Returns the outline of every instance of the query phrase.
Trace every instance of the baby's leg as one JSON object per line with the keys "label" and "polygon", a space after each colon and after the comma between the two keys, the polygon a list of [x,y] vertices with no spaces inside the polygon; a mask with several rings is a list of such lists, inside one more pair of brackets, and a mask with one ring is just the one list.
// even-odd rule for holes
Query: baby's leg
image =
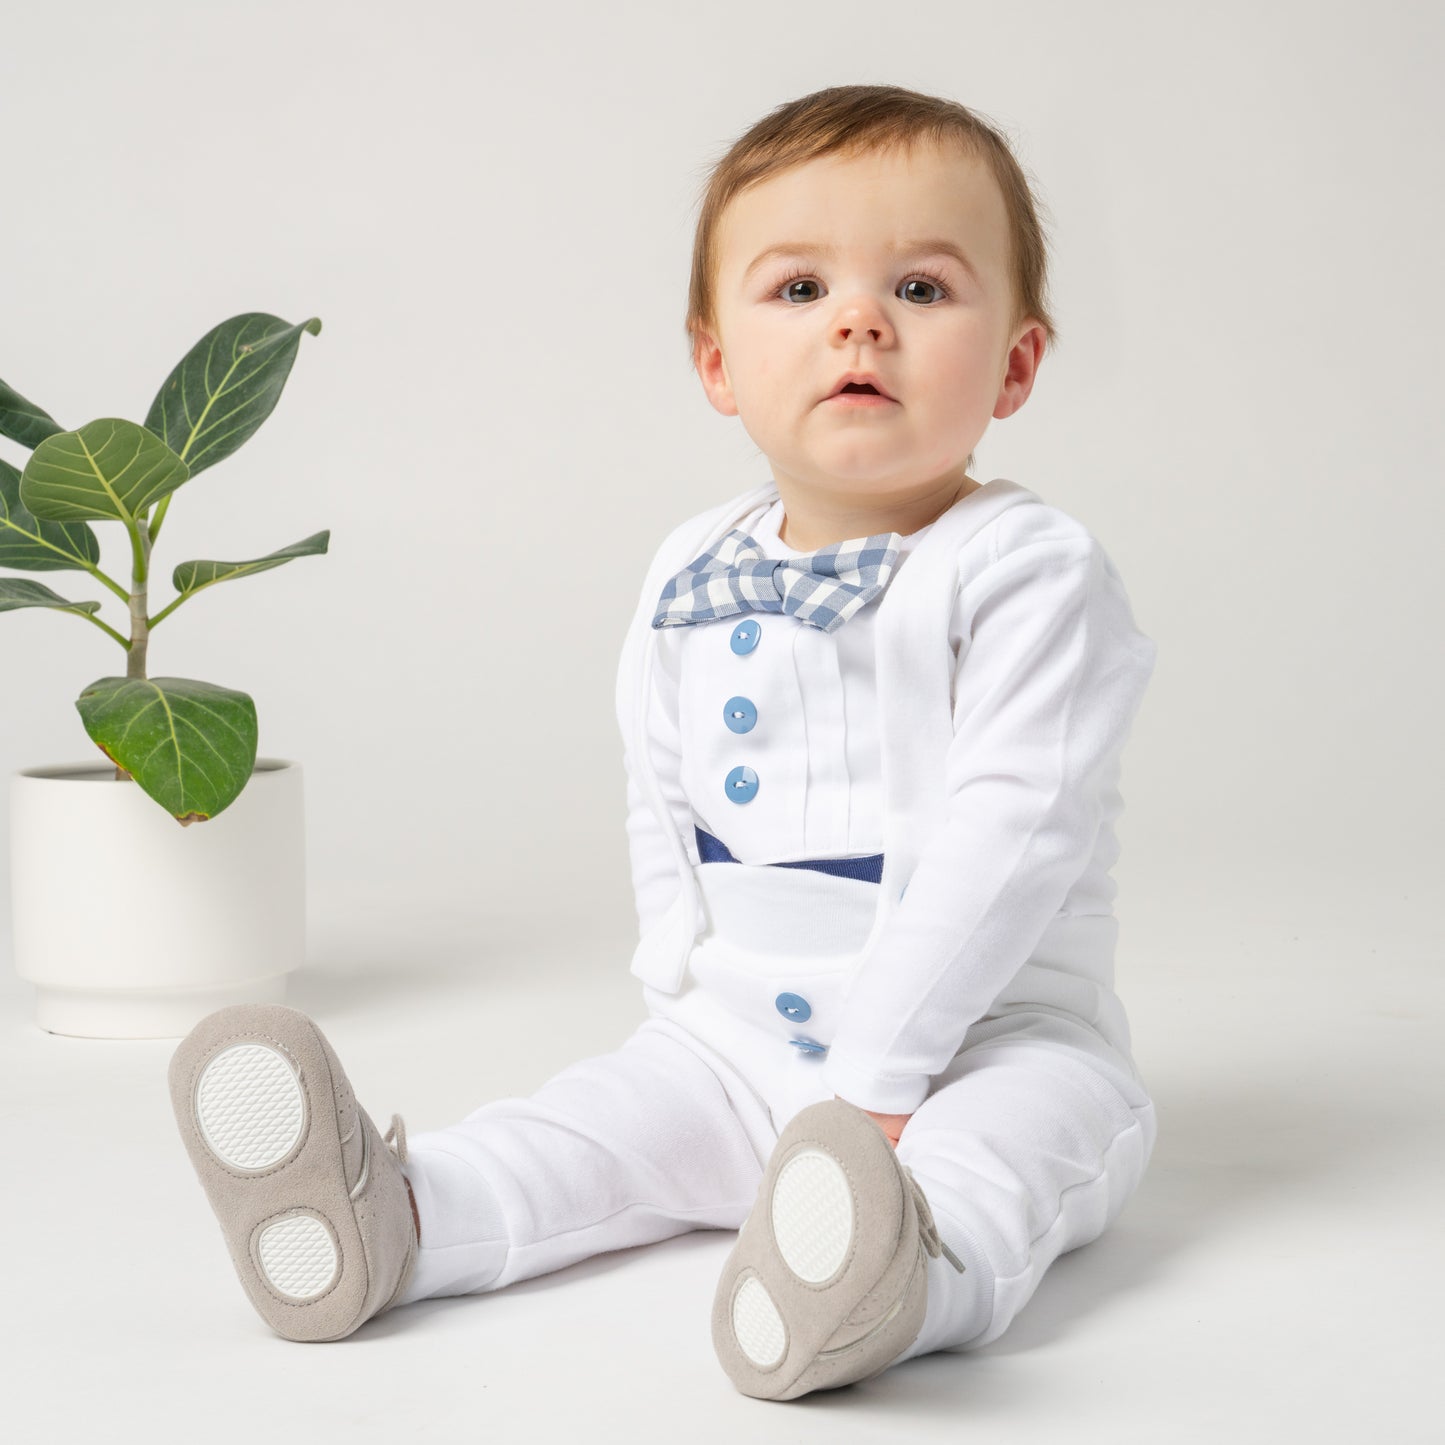
{"label": "baby's leg", "polygon": [[398,1304],[438,1296],[490,1291],[606,1251],[630,1247],[700,1228],[736,1229],[752,1207],[765,1163],[776,1136],[765,1106],[730,1066],[670,1022],[649,1018],[617,1051],[576,1061],[528,1097],[504,1098],[485,1105],[451,1127],[410,1136],[406,1169],[420,1219],[420,1249],[414,1276]]}
{"label": "baby's leg", "polygon": [[948,1348],[977,1348],[999,1337],[1032,1295],[1049,1265],[1061,1254],[1093,1240],[1116,1218],[1142,1178],[1157,1135],[1154,1108],[1133,1067],[1084,1024],[1051,1014],[1033,1013],[998,1019],[998,1028],[956,1058],[903,1130],[897,1153],[923,1188],[943,1239],[968,1266],[961,1275],[943,1258],[929,1259],[927,1316],[918,1337],[900,1359]]}

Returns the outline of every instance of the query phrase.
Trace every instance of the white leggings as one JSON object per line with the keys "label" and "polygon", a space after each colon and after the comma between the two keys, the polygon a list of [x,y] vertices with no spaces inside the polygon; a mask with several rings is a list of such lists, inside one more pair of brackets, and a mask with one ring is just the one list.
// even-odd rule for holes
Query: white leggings
{"label": "white leggings", "polygon": [[[820,1056],[801,1053],[773,1036],[726,1056],[646,990],[653,1012],[616,1051],[579,1060],[527,1097],[489,1102],[453,1126],[411,1137],[406,1172],[415,1194],[422,1233],[417,1269],[402,1301],[488,1291],[609,1251],[664,1239],[697,1228],[737,1230],[751,1210],[776,1136],[799,1108],[833,1094],[821,1084]],[[942,1349],[976,1348],[1001,1336],[1058,1255],[1094,1240],[1113,1221],[1141,1180],[1156,1138],[1155,1110],[1130,1059],[1066,1011],[1023,1005],[979,1022],[904,1129],[897,1152],[924,1189],[943,1239],[968,1267],[961,1275],[943,1258],[929,1260],[927,1317],[919,1337],[900,1359]]]}

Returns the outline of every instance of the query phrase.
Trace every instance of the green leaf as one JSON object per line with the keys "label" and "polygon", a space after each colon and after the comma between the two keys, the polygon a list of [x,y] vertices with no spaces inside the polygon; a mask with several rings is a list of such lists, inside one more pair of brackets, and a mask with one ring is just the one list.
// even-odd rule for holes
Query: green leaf
{"label": "green leaf", "polygon": [[32,449],[48,437],[62,430],[58,423],[41,409],[21,396],[5,383],[0,380],[0,433]]}
{"label": "green leaf", "polygon": [[303,332],[320,333],[321,323],[317,317],[295,325],[265,313],[245,313],[225,321],[201,338],[169,375],[152,404],[144,424],[186,461],[192,476],[222,460],[249,439],[273,410],[288,378]]}
{"label": "green leaf", "polygon": [[88,734],[108,757],[132,776],[143,790],[184,825],[216,816],[238,797],[253,773],[258,734],[255,706],[249,695],[198,680],[172,677],[145,679],[105,677],[87,687],[75,703]]}
{"label": "green leaf", "polygon": [[24,506],[20,499],[21,473],[0,458],[0,566],[31,571],[69,569],[81,569],[98,564],[100,557],[99,543],[92,529],[84,523],[66,524],[39,521]]}
{"label": "green leaf", "polygon": [[52,520],[111,519],[130,522],[154,502],[179,488],[189,477],[188,467],[168,446],[145,428],[121,418],[98,419],[74,432],[62,432],[43,441],[32,454],[20,481],[21,502],[35,517]]}
{"label": "green leaf", "polygon": [[0,612],[29,607],[46,607],[90,613],[96,613],[102,604],[97,601],[72,602],[64,598],[42,584],[21,578],[0,578]]}
{"label": "green leaf", "polygon": [[294,544],[255,560],[236,562],[198,560],[183,562],[174,569],[172,582],[178,593],[184,596],[216,583],[237,578],[278,566],[299,557],[326,553],[329,541],[329,530],[324,530]]}

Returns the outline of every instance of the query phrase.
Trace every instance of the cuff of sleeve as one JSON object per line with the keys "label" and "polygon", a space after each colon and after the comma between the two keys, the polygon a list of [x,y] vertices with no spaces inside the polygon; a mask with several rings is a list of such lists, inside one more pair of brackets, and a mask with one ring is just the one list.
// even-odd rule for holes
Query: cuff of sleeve
{"label": "cuff of sleeve", "polygon": [[824,1079],[833,1092],[856,1107],[872,1112],[888,1114],[912,1114],[928,1096],[930,1081],[926,1074],[884,1074],[856,1066],[845,1056],[830,1049],[825,1062]]}

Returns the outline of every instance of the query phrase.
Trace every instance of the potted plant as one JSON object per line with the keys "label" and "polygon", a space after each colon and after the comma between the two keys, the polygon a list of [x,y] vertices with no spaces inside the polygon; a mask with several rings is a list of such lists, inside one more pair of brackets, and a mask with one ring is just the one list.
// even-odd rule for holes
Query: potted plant
{"label": "potted plant", "polygon": [[[0,433],[32,451],[22,473],[0,458],[0,568],[31,572],[81,570],[125,601],[130,618],[123,632],[98,618],[99,601],[71,601],[37,581],[0,575],[0,612],[39,607],[72,614],[105,631],[126,653],[125,672],[91,681],[76,700],[82,726],[108,761],[27,768],[10,777],[10,894],[16,971],[36,986],[36,1020],[51,1033],[108,1038],[178,1037],[210,1011],[233,1002],[282,1001],[287,974],[302,964],[305,950],[304,822],[301,768],[292,761],[257,757],[257,714],[248,694],[198,679],[146,674],[151,632],[204,588],[328,551],[329,530],[249,561],[186,560],[172,571],[175,598],[151,613],[152,554],[174,492],[246,443],[275,407],[305,332],[320,333],[316,317],[295,325],[261,312],[229,318],[200,339],[161,385],[144,423],[104,417],[70,432],[0,380]],[[129,588],[103,573],[92,521],[119,521],[129,535],[132,568]]]}

